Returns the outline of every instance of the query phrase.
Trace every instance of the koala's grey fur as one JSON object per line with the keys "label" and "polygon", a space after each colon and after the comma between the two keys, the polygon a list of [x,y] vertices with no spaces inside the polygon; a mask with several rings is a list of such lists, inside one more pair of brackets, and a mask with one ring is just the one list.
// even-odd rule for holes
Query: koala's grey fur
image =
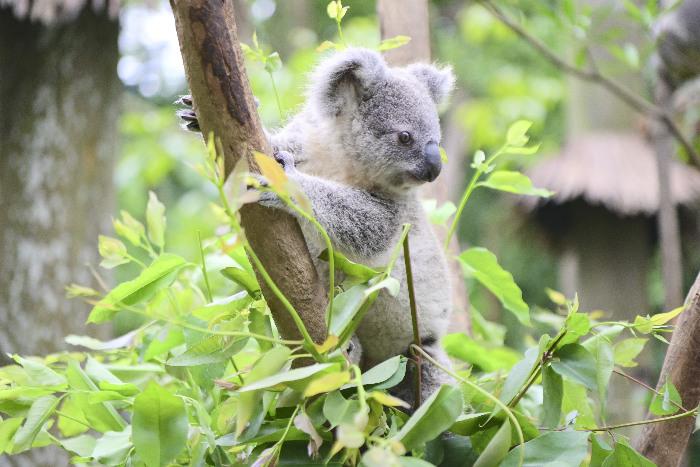
{"label": "koala's grey fur", "polygon": [[[409,236],[420,333],[425,349],[442,363],[450,365],[438,342],[447,329],[451,310],[448,270],[442,248],[426,218],[417,193],[428,163],[424,153],[430,142],[435,149],[441,137],[437,106],[451,91],[454,81],[451,69],[424,64],[417,64],[402,68],[390,68],[378,53],[364,49],[349,49],[336,53],[321,63],[313,73],[306,105],[281,129],[267,135],[289,178],[296,182],[311,201],[316,218],[327,231],[337,249],[354,261],[380,268],[386,266],[405,222],[412,225]],[[402,284],[398,296],[393,297],[383,290],[358,328],[357,335],[361,345],[363,367],[368,368],[393,356],[406,353],[413,339],[403,257],[399,257],[391,274]],[[441,372],[426,362],[422,371],[424,399],[447,380]],[[316,257],[326,247],[312,225],[299,219],[312,255]],[[408,131],[414,137],[411,145],[400,144],[397,134]],[[268,195],[260,202],[272,207],[285,209],[283,204]],[[408,402],[412,399],[410,379],[400,395]],[[327,264],[317,264],[321,277],[327,277]]]}

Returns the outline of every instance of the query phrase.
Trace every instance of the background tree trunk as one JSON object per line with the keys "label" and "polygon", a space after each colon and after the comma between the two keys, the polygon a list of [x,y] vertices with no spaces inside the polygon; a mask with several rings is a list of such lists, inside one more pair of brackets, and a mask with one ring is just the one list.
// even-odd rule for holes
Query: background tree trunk
{"label": "background tree trunk", "polygon": [[[377,7],[380,24],[381,38],[386,39],[399,35],[410,36],[411,40],[407,45],[384,52],[386,60],[393,66],[402,66],[418,62],[430,63],[431,57],[429,11],[427,0],[378,0]],[[452,112],[444,119],[443,130],[443,145],[449,157],[449,162],[436,182],[426,185],[421,190],[423,197],[436,199],[439,205],[451,200],[451,194],[461,192],[464,180],[462,168],[465,160],[463,153],[466,143],[464,132],[454,119],[456,115]],[[468,298],[461,268],[453,257],[458,255],[460,251],[458,240],[454,236],[447,253],[451,276],[453,316],[451,330],[469,332],[471,327],[468,315]],[[443,229],[436,229],[436,233],[443,244],[446,233]]]}
{"label": "background tree trunk", "polygon": [[[691,409],[697,407],[700,402],[700,275],[699,273],[686,301],[685,308],[677,321],[671,342],[666,355],[657,387],[659,391],[667,380],[672,382],[680,394],[684,407]],[[641,435],[637,441],[637,450],[661,467],[674,467],[681,464],[689,438],[695,427],[695,417],[686,417],[671,422],[659,423],[645,425]]]}
{"label": "background tree trunk", "polygon": [[[270,148],[264,136],[250,88],[236,29],[233,0],[171,0],[185,69],[203,134],[213,134],[221,140],[225,159],[226,174],[230,173],[239,157],[246,157],[253,171],[256,167],[251,156],[254,149],[270,155]],[[241,220],[248,240],[273,280],[296,309],[314,341],[320,343],[324,341],[327,333],[325,322],[326,292],[319,279],[299,225],[291,215],[253,203],[241,208]],[[300,334],[290,315],[261,279],[261,285],[277,326],[284,338],[299,338]]]}
{"label": "background tree trunk", "polygon": [[[63,348],[65,335],[84,332],[88,308],[83,304],[65,299],[64,287],[71,282],[89,284],[93,282],[87,263],[95,265],[98,261],[96,242],[99,233],[107,230],[113,206],[112,170],[116,146],[120,93],[121,87],[116,73],[118,22],[89,8],[70,21],[47,26],[16,18],[10,9],[0,10],[0,124],[4,132],[0,146],[0,353],[46,354]],[[56,466],[68,464],[64,457],[38,450],[29,454],[0,461],[3,466]]]}

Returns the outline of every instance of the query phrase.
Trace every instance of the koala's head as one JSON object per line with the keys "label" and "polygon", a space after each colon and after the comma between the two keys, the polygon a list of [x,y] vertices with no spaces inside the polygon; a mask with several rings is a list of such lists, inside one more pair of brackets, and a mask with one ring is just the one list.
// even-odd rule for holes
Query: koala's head
{"label": "koala's head", "polygon": [[454,84],[454,79],[451,69],[425,64],[416,64],[403,68],[390,68],[378,53],[365,49],[349,49],[335,54],[319,66],[315,73],[311,88],[310,104],[319,117],[333,122],[336,140],[342,147],[343,153],[357,161],[353,166],[361,168],[368,180],[389,190],[403,190],[436,179],[441,169],[439,146],[441,135],[437,109],[437,105],[447,98]]}

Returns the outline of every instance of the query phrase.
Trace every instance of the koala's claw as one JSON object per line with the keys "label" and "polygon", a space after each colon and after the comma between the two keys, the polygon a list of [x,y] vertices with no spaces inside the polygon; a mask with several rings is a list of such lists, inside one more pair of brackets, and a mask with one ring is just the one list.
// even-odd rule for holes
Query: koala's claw
{"label": "koala's claw", "polygon": [[177,105],[181,105],[185,107],[176,111],[176,115],[180,118],[182,127],[187,130],[194,132],[201,132],[201,130],[196,113],[193,108],[193,103],[191,95],[183,95],[173,103]]}
{"label": "koala's claw", "polygon": [[274,152],[273,156],[278,163],[280,164],[285,171],[289,171],[295,168],[295,163],[294,156],[290,152],[284,151],[279,151],[275,153]]}

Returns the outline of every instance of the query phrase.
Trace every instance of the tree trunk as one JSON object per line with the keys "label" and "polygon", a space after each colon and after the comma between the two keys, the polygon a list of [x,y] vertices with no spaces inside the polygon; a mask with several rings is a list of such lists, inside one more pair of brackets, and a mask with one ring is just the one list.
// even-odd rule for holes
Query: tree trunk
{"label": "tree trunk", "polygon": [[[664,287],[664,303],[665,309],[669,310],[679,306],[682,302],[683,278],[683,265],[681,247],[680,229],[677,208],[672,198],[671,191],[671,164],[674,158],[676,147],[675,140],[665,125],[660,122],[653,122],[653,138],[658,170],[659,192],[659,210],[657,218],[661,256],[662,279]],[[655,98],[657,105],[670,111],[672,95],[670,87],[661,79],[656,85]]]}
{"label": "tree trunk", "polygon": [[[700,276],[699,274],[687,298],[684,311],[678,318],[670,345],[666,355],[657,387],[659,391],[667,380],[671,381],[679,392],[684,407],[691,409],[697,407],[700,403]],[[689,438],[695,427],[695,417],[686,417],[670,422],[650,424],[645,426],[637,443],[637,450],[661,467],[675,467],[681,463]]]}
{"label": "tree trunk", "polygon": [[[118,22],[88,9],[71,21],[46,27],[16,18],[8,8],[0,10],[0,124],[4,132],[0,146],[0,306],[0,353],[45,354],[64,348],[64,336],[71,333],[84,334],[88,309],[84,305],[65,299],[64,287],[71,282],[88,284],[93,282],[88,265],[98,262],[96,243],[98,234],[108,228],[113,205],[112,168],[115,155],[121,85],[116,75]],[[66,459],[39,450],[28,455],[13,457],[1,465],[54,466],[67,464]]]}
{"label": "tree trunk", "polygon": [[[407,45],[383,52],[387,62],[394,66],[402,66],[417,62],[431,62],[431,56],[428,0],[378,0],[377,7],[380,24],[381,38],[386,39],[399,35],[410,36],[411,40]],[[421,190],[424,197],[436,199],[439,206],[452,198],[451,194],[462,190],[463,180],[463,173],[457,168],[462,167],[464,158],[462,153],[466,145],[463,130],[454,120],[454,115],[450,114],[443,144],[450,158],[447,168],[436,182],[427,185]],[[452,330],[469,332],[471,328],[467,313],[469,307],[467,294],[461,269],[453,257],[457,256],[460,251],[458,240],[454,236],[447,252],[451,274],[452,306],[456,312],[453,316]],[[436,229],[436,233],[443,244],[446,231]]]}
{"label": "tree trunk", "polygon": [[[171,0],[185,69],[200,123],[204,136],[212,133],[221,140],[224,154],[226,173],[230,173],[239,157],[246,157],[252,170],[257,170],[251,155],[254,149],[270,155],[269,145],[265,139],[249,85],[236,29],[233,0]],[[241,211],[241,221],[249,242],[273,280],[296,309],[314,341],[320,343],[324,341],[327,333],[324,317],[327,299],[325,290],[319,279],[299,225],[293,217],[279,210],[266,208],[258,204],[247,204]],[[276,324],[284,338],[299,338],[300,334],[290,315],[261,279],[261,285]]]}

